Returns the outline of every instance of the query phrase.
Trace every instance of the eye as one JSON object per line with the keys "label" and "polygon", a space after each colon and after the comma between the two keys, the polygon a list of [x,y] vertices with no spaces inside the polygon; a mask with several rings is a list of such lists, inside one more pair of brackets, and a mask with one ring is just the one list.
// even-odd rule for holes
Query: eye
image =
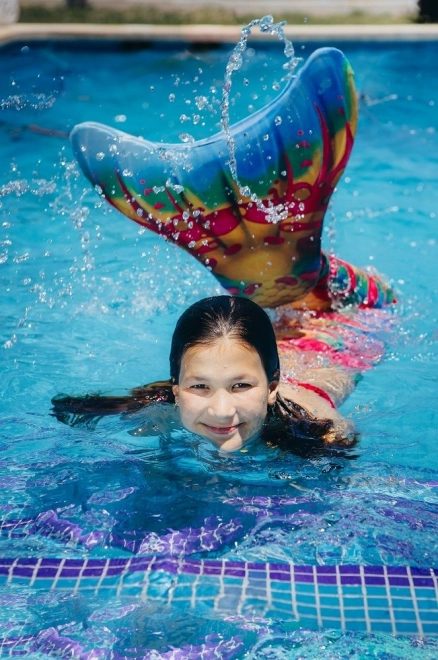
{"label": "eye", "polygon": [[250,383],[240,382],[233,385],[233,389],[242,390],[251,388],[252,386]]}
{"label": "eye", "polygon": [[191,386],[190,385],[190,389],[200,390],[204,390],[208,389],[206,384],[200,383],[198,383]]}

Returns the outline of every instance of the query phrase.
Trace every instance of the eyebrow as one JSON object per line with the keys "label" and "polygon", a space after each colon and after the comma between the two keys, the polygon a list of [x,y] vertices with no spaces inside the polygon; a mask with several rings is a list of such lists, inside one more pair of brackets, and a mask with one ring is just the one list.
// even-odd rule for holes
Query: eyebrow
{"label": "eyebrow", "polygon": [[[257,378],[248,374],[239,374],[236,376],[232,375],[228,380],[233,381],[251,381],[258,380]],[[205,381],[210,379],[210,376],[196,375],[190,375],[185,379],[196,381]]]}

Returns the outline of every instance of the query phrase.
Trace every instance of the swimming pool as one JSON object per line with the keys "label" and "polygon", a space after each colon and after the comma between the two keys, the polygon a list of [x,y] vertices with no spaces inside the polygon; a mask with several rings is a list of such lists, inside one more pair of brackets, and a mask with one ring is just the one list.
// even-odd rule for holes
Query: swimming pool
{"label": "swimming pool", "polygon": [[[432,592],[418,568],[437,566],[436,364],[437,360],[436,210],[437,146],[436,43],[341,44],[355,70],[360,102],[360,121],[354,152],[326,220],[325,246],[355,264],[374,265],[394,282],[401,302],[396,319],[397,330],[386,334],[387,359],[366,375],[343,408],[362,432],[360,444],[351,451],[316,451],[307,456],[283,455],[267,450],[224,458],[167,426],[149,428],[147,414],[104,420],[94,428],[66,428],[49,415],[52,395],[129,388],[167,375],[167,351],[174,322],[185,305],[220,289],[192,258],[134,226],[102,203],[78,171],[65,135],[79,121],[96,120],[154,140],[198,139],[217,131],[221,81],[230,49],[159,43],[146,48],[120,43],[51,42],[48,46],[21,43],[2,48],[1,165],[2,360],[1,557],[22,558],[23,580],[2,587],[2,654],[24,652],[33,657],[98,654],[102,657],[172,657],[171,646],[186,657],[319,658],[435,658],[438,651],[433,629],[422,639],[412,635],[410,601],[421,608]],[[251,52],[236,88],[231,118],[238,118],[275,96],[281,74],[281,47],[259,46]],[[72,561],[65,590],[47,590],[29,557],[51,558],[45,579],[63,581],[59,560]],[[334,592],[351,598],[340,609],[349,625],[344,633],[337,615],[330,621]],[[158,556],[157,563],[125,564],[143,540],[142,552]],[[390,567],[393,572],[370,570],[368,583],[349,566]],[[298,600],[302,609],[299,624],[280,607]],[[385,610],[388,594],[405,615],[401,623]],[[370,592],[369,611],[360,612],[364,585]],[[306,57],[315,46],[295,43],[297,54]],[[292,583],[285,567],[292,562],[299,567]],[[242,586],[253,598],[246,612]],[[222,592],[225,608],[211,606]],[[297,585],[298,596],[283,593],[292,584]],[[168,530],[185,530],[182,539]],[[0,575],[11,566],[0,562]],[[170,588],[174,606],[167,606]],[[318,598],[320,619],[314,613]]]}

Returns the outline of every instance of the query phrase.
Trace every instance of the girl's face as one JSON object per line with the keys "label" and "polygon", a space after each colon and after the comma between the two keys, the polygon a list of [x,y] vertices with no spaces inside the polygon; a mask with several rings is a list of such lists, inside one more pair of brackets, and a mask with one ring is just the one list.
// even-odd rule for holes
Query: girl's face
{"label": "girl's face", "polygon": [[259,355],[255,350],[242,343],[229,338],[223,338],[208,346],[198,345],[190,348],[184,353],[180,369],[179,384],[172,387],[180,410],[181,422],[186,429],[206,438],[220,449],[228,452],[240,449],[260,432],[267,414],[267,406],[274,404],[279,383],[275,381],[269,383]]}

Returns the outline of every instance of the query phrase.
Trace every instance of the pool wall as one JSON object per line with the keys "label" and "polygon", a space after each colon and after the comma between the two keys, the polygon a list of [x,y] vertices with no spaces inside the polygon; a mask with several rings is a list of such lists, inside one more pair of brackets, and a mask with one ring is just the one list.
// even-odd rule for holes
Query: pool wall
{"label": "pool wall", "polygon": [[[239,26],[199,25],[166,26],[162,25],[107,25],[84,24],[21,24],[0,26],[0,45],[25,39],[35,40],[56,39],[121,39],[129,41],[186,41],[196,43],[236,43],[241,36]],[[438,24],[401,24],[399,25],[356,25],[310,26],[306,25],[286,26],[284,32],[289,39],[321,42],[334,41],[438,41]],[[273,40],[262,33],[253,33],[250,38],[259,41]]]}
{"label": "pool wall", "polygon": [[286,621],[299,621],[301,625],[334,627],[342,630],[401,635],[438,636],[438,570],[403,567],[371,566],[302,566],[286,563],[268,563],[186,559],[153,556],[124,559],[72,559],[40,558],[0,559],[0,584],[13,586],[17,585],[76,593],[80,591],[105,596],[127,596],[188,610],[198,608],[228,615],[254,614],[279,618]]}

